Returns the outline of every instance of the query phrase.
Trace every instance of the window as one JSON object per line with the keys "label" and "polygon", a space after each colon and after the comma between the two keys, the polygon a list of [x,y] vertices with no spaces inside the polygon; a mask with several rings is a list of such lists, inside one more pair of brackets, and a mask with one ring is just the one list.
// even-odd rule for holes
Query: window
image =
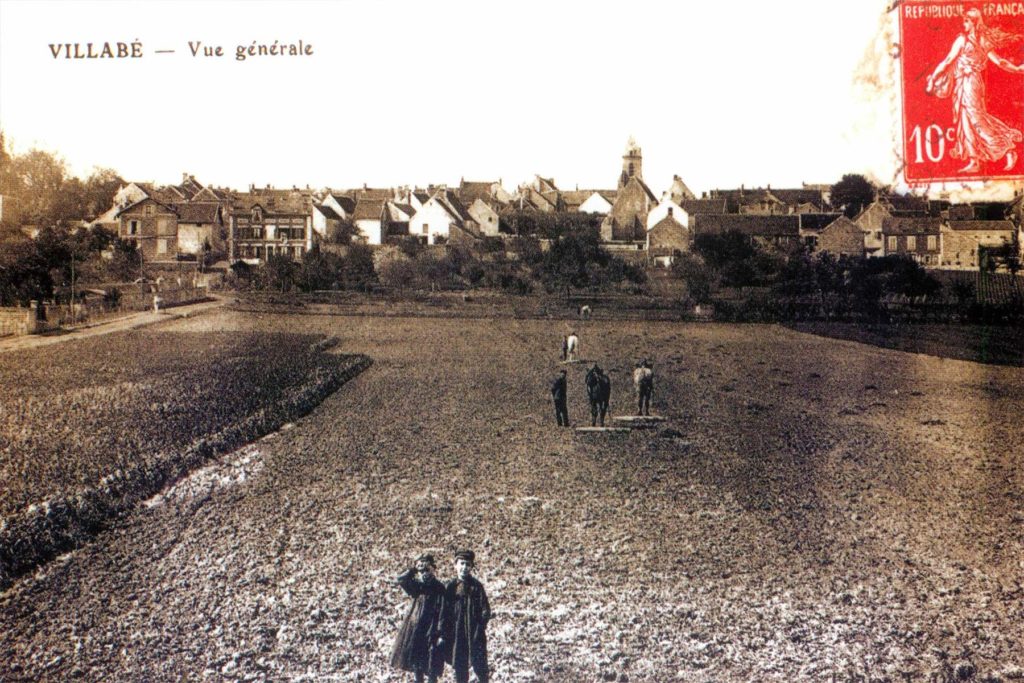
{"label": "window", "polygon": [[157,244],[157,254],[163,254],[167,253],[167,239],[158,239]]}
{"label": "window", "polygon": [[916,236],[911,235],[907,237],[907,248],[910,252],[916,250]]}
{"label": "window", "polygon": [[152,216],[154,212],[154,206],[151,204],[147,204],[144,210],[144,214],[147,216]]}
{"label": "window", "polygon": [[887,249],[890,251],[897,251],[897,236],[888,236],[888,242]]}
{"label": "window", "polygon": [[429,224],[425,223],[423,225],[422,232],[425,236],[429,234]]}
{"label": "window", "polygon": [[129,235],[134,235],[138,234],[139,221],[135,220],[131,220],[129,224]]}
{"label": "window", "polygon": [[927,250],[934,251],[937,247],[937,239],[935,235],[929,235],[927,238]]}

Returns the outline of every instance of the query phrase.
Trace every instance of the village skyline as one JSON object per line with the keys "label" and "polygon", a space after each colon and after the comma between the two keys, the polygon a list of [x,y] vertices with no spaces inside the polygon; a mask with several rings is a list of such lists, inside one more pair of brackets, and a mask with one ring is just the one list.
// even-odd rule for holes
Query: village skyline
{"label": "village skyline", "polygon": [[[823,8],[806,0],[786,0],[768,7],[744,1],[723,7],[666,7],[649,1],[629,8],[593,7],[580,3],[444,3],[427,8],[411,3],[207,3],[200,18],[165,3],[32,3],[2,0],[0,12],[0,124],[15,154],[35,147],[61,155],[74,175],[85,176],[93,166],[112,168],[125,178],[170,185],[185,171],[223,187],[386,187],[500,179],[511,189],[539,173],[566,189],[614,187],[623,144],[632,135],[645,150],[645,178],[659,193],[679,174],[697,194],[716,188],[836,182],[845,173],[857,171],[888,185],[895,178],[890,113],[875,97],[881,91],[862,77],[879,52],[885,53],[886,3]],[[142,58],[75,58],[75,50],[118,53],[118,43],[139,46]],[[257,50],[301,44],[305,54],[270,57]],[[237,48],[257,51],[239,61]]]}

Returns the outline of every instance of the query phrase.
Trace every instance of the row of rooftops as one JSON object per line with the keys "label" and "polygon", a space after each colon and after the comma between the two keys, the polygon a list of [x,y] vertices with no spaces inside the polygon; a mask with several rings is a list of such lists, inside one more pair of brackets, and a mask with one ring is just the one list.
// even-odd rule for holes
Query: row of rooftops
{"label": "row of rooftops", "polygon": [[[537,175],[531,185],[518,187],[518,196],[510,195],[501,188],[501,181],[461,181],[456,189],[442,185],[419,188],[360,188],[319,193],[309,188],[278,189],[249,187],[248,193],[206,186],[185,173],[181,185],[158,186],[143,182],[132,183],[146,196],[173,210],[183,222],[205,222],[215,220],[218,207],[234,213],[250,212],[255,205],[278,215],[308,215],[315,205],[327,218],[344,218],[323,202],[329,194],[351,220],[380,219],[386,207],[391,207],[393,220],[407,220],[415,211],[412,202],[422,205],[434,197],[459,221],[472,220],[466,208],[479,199],[497,209],[524,208],[524,198],[540,195],[537,201],[548,201],[562,210],[574,210],[596,193],[613,205],[620,190],[559,190],[552,179]],[[763,234],[791,234],[822,229],[839,216],[828,203],[828,185],[806,185],[800,188],[762,188],[714,189],[697,199],[677,175],[666,194],[699,223],[699,230],[735,229]],[[942,223],[954,230],[1003,230],[1012,205],[1003,201],[959,204],[913,196],[892,194],[879,196],[864,212],[876,206],[883,206],[887,231],[919,234],[937,231]],[[769,213],[742,213],[742,208],[776,202],[789,208],[791,212]],[[634,177],[653,201],[655,196],[639,177]],[[120,212],[139,202],[127,202]]]}

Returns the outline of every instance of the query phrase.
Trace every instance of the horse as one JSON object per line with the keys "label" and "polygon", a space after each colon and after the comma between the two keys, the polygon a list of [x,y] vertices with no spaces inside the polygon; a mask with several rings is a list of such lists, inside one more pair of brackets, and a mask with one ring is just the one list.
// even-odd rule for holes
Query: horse
{"label": "horse", "polygon": [[596,365],[588,371],[585,381],[591,409],[592,421],[592,426],[597,426],[598,415],[600,417],[600,424],[603,428],[609,404],[611,388],[610,378]]}

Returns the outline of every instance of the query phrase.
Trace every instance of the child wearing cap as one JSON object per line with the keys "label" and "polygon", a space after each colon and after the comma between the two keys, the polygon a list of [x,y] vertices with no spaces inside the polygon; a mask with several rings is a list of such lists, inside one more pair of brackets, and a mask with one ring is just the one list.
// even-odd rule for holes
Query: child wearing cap
{"label": "child wearing cap", "polygon": [[443,672],[444,658],[436,646],[441,632],[441,618],[444,604],[445,588],[434,576],[435,563],[432,555],[425,554],[416,559],[415,566],[402,573],[396,581],[413,601],[400,629],[392,651],[391,664],[396,668],[414,673],[416,683],[423,683],[425,676],[428,683],[436,683]]}
{"label": "child wearing cap", "polygon": [[445,651],[445,659],[453,668],[456,683],[468,683],[470,665],[480,683],[488,683],[489,673],[487,657],[486,626],[491,616],[490,607],[484,587],[471,573],[475,563],[475,554],[470,550],[460,550],[455,555],[456,578],[450,580],[445,588],[445,596],[442,620],[442,645]]}

